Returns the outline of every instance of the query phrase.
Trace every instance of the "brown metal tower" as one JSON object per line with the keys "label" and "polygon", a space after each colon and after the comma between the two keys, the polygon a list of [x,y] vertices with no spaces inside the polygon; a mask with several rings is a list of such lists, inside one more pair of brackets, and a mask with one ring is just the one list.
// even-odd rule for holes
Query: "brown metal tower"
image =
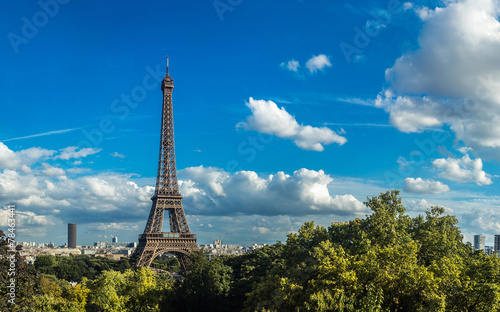
{"label": "brown metal tower", "polygon": [[[189,255],[191,251],[198,250],[195,234],[191,234],[181,201],[182,197],[179,191],[176,170],[174,140],[172,93],[174,87],[173,80],[169,75],[168,56],[167,58],[167,71],[161,86],[163,93],[163,101],[159,160],[155,192],[152,198],[152,205],[147,223],[143,234],[139,235],[139,244],[131,258],[131,264],[138,266],[149,267],[156,256],[169,252],[177,256],[184,270],[189,263]],[[170,232],[162,232],[162,228],[165,211],[168,211],[169,216]]]}

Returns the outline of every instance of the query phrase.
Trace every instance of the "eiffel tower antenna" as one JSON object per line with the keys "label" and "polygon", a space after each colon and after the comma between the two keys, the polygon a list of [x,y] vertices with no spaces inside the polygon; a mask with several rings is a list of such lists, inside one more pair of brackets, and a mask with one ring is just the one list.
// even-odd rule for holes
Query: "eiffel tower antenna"
{"label": "eiffel tower antenna", "polygon": [[[139,244],[131,258],[131,264],[138,266],[150,267],[154,258],[166,252],[176,255],[184,269],[190,264],[189,256],[191,252],[198,249],[196,242],[196,235],[191,233],[185,215],[181,201],[182,197],[179,191],[176,171],[173,114],[172,92],[174,87],[173,80],[169,75],[169,58],[167,55],[167,64],[166,75],[162,81],[163,101],[158,168],[155,192],[152,198],[152,204],[149,216],[143,234],[139,235]],[[167,210],[169,217],[170,232],[162,232],[164,214]]]}

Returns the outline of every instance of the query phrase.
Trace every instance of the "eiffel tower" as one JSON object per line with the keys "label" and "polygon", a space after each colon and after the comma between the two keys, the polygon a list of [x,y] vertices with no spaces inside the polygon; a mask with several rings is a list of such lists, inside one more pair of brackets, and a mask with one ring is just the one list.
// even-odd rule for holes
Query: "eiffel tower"
{"label": "eiffel tower", "polygon": [[[190,264],[189,255],[191,251],[198,250],[196,242],[196,235],[191,233],[185,215],[181,201],[182,197],[179,191],[176,170],[174,140],[172,93],[174,87],[173,80],[169,75],[168,56],[166,75],[162,81],[163,101],[159,160],[155,192],[152,198],[152,204],[148,220],[143,234],[139,235],[139,243],[130,260],[132,265],[149,267],[156,257],[166,252],[174,254],[179,260],[184,270]],[[165,211],[168,211],[169,216],[170,232],[162,232],[162,228]]]}

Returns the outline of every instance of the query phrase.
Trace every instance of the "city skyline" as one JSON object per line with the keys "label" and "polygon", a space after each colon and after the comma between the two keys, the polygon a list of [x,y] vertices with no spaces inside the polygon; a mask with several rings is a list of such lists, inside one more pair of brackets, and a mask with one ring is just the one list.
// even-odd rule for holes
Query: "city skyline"
{"label": "city skyline", "polygon": [[[370,213],[362,203],[370,196],[398,188],[410,215],[420,214],[432,205],[444,206],[447,213],[457,216],[466,240],[472,242],[474,234],[486,235],[486,245],[493,245],[493,236],[500,233],[499,203],[500,115],[500,69],[495,61],[500,45],[499,1],[340,1],[333,3],[326,1],[211,1],[204,3],[117,4],[94,2],[48,1],[27,4],[7,3],[1,13],[1,64],[4,71],[0,81],[2,100],[0,119],[0,206],[16,204],[18,241],[53,242],[58,245],[67,241],[67,223],[78,223],[78,241],[82,246],[116,236],[133,243],[143,231],[150,208],[156,178],[162,97],[160,83],[165,75],[166,55],[170,56],[170,74],[176,83],[173,93],[177,166],[186,218],[200,245],[221,239],[229,244],[273,243],[286,240],[286,234],[297,230],[307,220],[326,227],[332,222],[350,220]],[[2,210],[0,227],[7,227],[6,212]]]}

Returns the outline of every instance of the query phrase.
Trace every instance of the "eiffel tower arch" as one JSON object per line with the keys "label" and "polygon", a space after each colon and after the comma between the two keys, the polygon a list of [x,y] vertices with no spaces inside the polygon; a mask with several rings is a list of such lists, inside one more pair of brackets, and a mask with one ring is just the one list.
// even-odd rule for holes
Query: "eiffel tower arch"
{"label": "eiffel tower arch", "polygon": [[[182,204],[182,197],[179,191],[176,170],[174,137],[172,92],[174,87],[173,80],[169,75],[168,56],[167,58],[167,70],[161,86],[163,93],[163,100],[160,145],[158,168],[155,192],[152,198],[152,204],[149,216],[143,234],[139,234],[139,243],[130,259],[131,265],[149,267],[156,257],[166,252],[174,254],[179,260],[184,270],[189,264],[189,256],[192,251],[198,250],[196,235],[191,233]],[[168,211],[170,232],[162,232],[164,213]]]}

